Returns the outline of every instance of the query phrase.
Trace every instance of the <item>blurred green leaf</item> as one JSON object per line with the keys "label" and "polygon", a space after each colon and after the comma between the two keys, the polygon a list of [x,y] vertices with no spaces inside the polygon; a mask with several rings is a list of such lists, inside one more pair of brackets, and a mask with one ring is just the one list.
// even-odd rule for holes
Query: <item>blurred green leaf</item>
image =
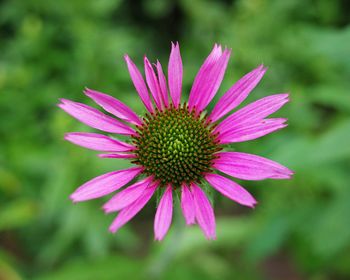
{"label": "blurred green leaf", "polygon": [[0,279],[13,280],[21,280],[22,278],[20,276],[13,267],[12,267],[7,263],[0,259]]}
{"label": "blurred green leaf", "polygon": [[94,261],[88,261],[82,258],[73,260],[62,267],[52,272],[48,275],[37,278],[39,280],[61,280],[71,279],[82,280],[90,280],[99,279],[103,280],[122,279],[141,279],[142,271],[142,262],[130,259],[123,256],[110,256],[108,258],[93,262]]}
{"label": "blurred green leaf", "polygon": [[4,205],[0,208],[0,231],[5,230],[17,228],[27,225],[29,223],[33,222],[38,209],[34,202],[26,199],[20,199]]}

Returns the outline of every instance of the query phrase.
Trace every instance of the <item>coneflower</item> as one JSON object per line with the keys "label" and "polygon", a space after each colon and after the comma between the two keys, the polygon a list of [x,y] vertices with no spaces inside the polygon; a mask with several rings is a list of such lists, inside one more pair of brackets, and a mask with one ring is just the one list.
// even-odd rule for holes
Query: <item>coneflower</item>
{"label": "coneflower", "polygon": [[[254,207],[256,200],[242,187],[229,177],[245,180],[282,179],[289,179],[293,172],[280,164],[260,156],[238,152],[224,151],[225,145],[255,139],[285,127],[286,118],[266,118],[288,102],[288,94],[276,94],[258,100],[227,116],[234,109],[244,100],[262,78],[266,70],[262,65],[247,74],[232,86],[221,98],[210,113],[205,113],[205,109],[215,95],[222,81],[229,60],[231,49],[222,50],[221,45],[215,45],[212,51],[202,65],[195,79],[187,102],[181,103],[183,67],[178,43],[173,44],[168,65],[168,79],[166,79],[159,61],[153,66],[145,56],[144,61],[146,81],[127,54],[125,58],[133,84],[148,112],[141,118],[126,105],[113,97],[88,88],[84,93],[114,117],[105,114],[89,106],[62,98],[59,107],[78,120],[91,127],[109,133],[129,136],[129,141],[124,142],[110,136],[94,133],[75,132],[66,134],[65,139],[75,144],[94,150],[106,152],[99,157],[126,159],[136,165],[128,169],[111,172],[92,179],[77,189],[70,197],[75,202],[90,200],[110,194],[124,187],[126,188],[116,194],[102,207],[106,213],[120,212],[110,227],[110,232],[115,232],[137,214],[151,198],[157,189],[163,189],[162,196],[157,207],[154,224],[155,240],[163,240],[171,224],[173,208],[173,193],[180,196],[183,215],[187,225],[198,223],[208,239],[216,239],[214,210],[201,186],[205,180],[215,189],[227,197],[245,206]],[[128,185],[135,178],[137,183]]]}

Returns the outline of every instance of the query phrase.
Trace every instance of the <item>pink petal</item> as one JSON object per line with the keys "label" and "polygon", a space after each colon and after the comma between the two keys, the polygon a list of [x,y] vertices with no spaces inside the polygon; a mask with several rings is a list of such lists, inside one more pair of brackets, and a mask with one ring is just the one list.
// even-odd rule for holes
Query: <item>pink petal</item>
{"label": "pink petal", "polygon": [[225,144],[237,142],[242,142],[259,138],[273,132],[283,128],[288,125],[283,123],[287,120],[286,119],[278,118],[276,119],[265,119],[257,123],[243,125],[228,131],[220,135],[216,138],[220,141],[220,144]]}
{"label": "pink petal", "polygon": [[152,177],[148,177],[128,187],[122,191],[113,196],[110,200],[103,205],[103,208],[106,213],[109,213],[118,211],[124,208],[132,203],[138,199],[143,193],[145,189],[149,186],[152,181]]}
{"label": "pink petal", "polygon": [[255,199],[246,190],[236,183],[232,181],[229,179],[217,174],[206,174],[205,178],[216,190],[220,192],[225,196],[235,201],[240,204],[247,206],[252,207],[257,203]]}
{"label": "pink petal", "polygon": [[213,209],[208,199],[203,191],[200,187],[195,184],[192,184],[191,186],[194,202],[196,214],[196,218],[198,223],[202,229],[207,239],[216,239],[215,226],[215,218]]}
{"label": "pink petal", "polygon": [[110,113],[127,122],[129,122],[136,125],[140,125],[143,123],[142,122],[135,112],[126,105],[120,101],[109,95],[96,91],[87,88],[84,92],[86,95],[92,99],[105,110]]}
{"label": "pink petal", "polygon": [[220,45],[215,44],[213,49],[207,58],[204,62],[196,76],[191,90],[190,93],[188,104],[190,109],[193,109],[198,103],[202,95],[203,85],[207,79],[207,75],[216,64],[222,55],[222,50]]}
{"label": "pink petal", "polygon": [[122,134],[127,135],[131,135],[135,133],[133,129],[125,124],[113,118],[106,115],[95,109],[91,107],[81,103],[75,102],[65,99],[61,99],[62,104],[57,105],[62,109],[69,114],[81,122],[91,127],[104,131],[112,133]]}
{"label": "pink petal", "polygon": [[142,172],[143,168],[139,167],[134,167],[125,170],[121,170],[108,173],[97,177],[87,182],[81,186],[76,190],[74,192],[70,197],[74,202],[78,202],[98,198],[104,196],[113,192],[117,190],[125,185]]}
{"label": "pink petal", "polygon": [[221,152],[214,155],[219,157],[213,160],[213,167],[222,172],[234,177],[244,180],[261,180],[269,178],[276,179],[289,179],[293,173],[292,171],[280,164],[271,160],[255,155],[243,153],[235,152]]}
{"label": "pink petal", "polygon": [[155,240],[162,240],[168,231],[169,228],[172,220],[173,204],[172,191],[172,187],[168,186],[163,195],[159,203],[156,213],[155,217],[154,226]]}
{"label": "pink petal", "polygon": [[134,146],[126,143],[101,134],[91,133],[74,132],[65,134],[65,139],[77,145],[90,149],[100,151],[113,152],[125,152],[134,150],[135,148]]}
{"label": "pink petal", "polygon": [[144,57],[144,63],[146,78],[147,83],[152,95],[158,109],[161,110],[162,108],[162,99],[160,89],[158,82],[158,80],[156,76],[153,68],[147,57]]}
{"label": "pink petal", "polygon": [[231,115],[219,124],[215,130],[215,132],[225,133],[226,130],[230,130],[234,127],[236,127],[243,124],[261,120],[271,114],[275,112],[288,102],[288,94],[278,94],[276,95],[272,95],[258,100],[244,107]]}
{"label": "pink petal", "polygon": [[161,92],[162,100],[165,107],[169,107],[169,102],[167,88],[167,84],[165,76],[163,72],[162,67],[159,61],[157,59],[157,64],[156,64],[158,76],[158,80]]}
{"label": "pink petal", "polygon": [[197,111],[201,111],[205,109],[217,92],[220,86],[224,76],[230,56],[231,50],[225,49],[222,55],[215,65],[213,66],[211,70],[206,73],[203,82],[202,82],[200,91],[201,93],[197,101],[195,106]]}
{"label": "pink petal", "polygon": [[135,87],[141,99],[148,111],[152,113],[154,111],[152,103],[148,92],[147,87],[141,74],[134,63],[133,62],[128,55],[125,55],[124,57],[132,80]]}
{"label": "pink petal", "polygon": [[110,154],[99,154],[98,156],[102,158],[136,158],[137,156],[135,154],[131,153],[130,154],[128,153],[114,153]]}
{"label": "pink petal", "polygon": [[243,102],[249,94],[255,87],[259,82],[265,73],[268,68],[263,68],[263,65],[260,66],[244,76],[238,81],[223,95],[215,106],[211,113],[209,118],[213,123],[235,108]]}
{"label": "pink petal", "polygon": [[119,214],[113,222],[110,227],[109,230],[114,233],[134,217],[146,204],[151,198],[158,186],[158,184],[153,184],[145,189],[141,196],[135,201],[131,204],[121,210]]}
{"label": "pink petal", "polygon": [[195,207],[192,194],[189,189],[186,185],[182,185],[181,202],[181,206],[184,217],[187,225],[190,225],[195,223]]}
{"label": "pink petal", "polygon": [[173,103],[176,108],[178,107],[180,103],[182,87],[183,69],[182,61],[180,53],[179,44],[177,43],[174,45],[172,42],[172,48],[169,60],[168,69],[168,82],[170,93],[171,98]]}

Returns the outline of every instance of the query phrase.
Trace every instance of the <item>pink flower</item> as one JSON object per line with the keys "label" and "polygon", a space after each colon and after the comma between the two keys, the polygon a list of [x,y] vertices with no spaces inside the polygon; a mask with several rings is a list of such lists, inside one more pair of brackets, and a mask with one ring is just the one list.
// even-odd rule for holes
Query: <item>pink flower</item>
{"label": "pink flower", "polygon": [[[145,56],[144,67],[146,81],[131,59],[126,54],[125,59],[133,83],[148,112],[141,118],[126,105],[111,96],[89,89],[84,93],[111,115],[106,115],[98,110],[83,104],[68,100],[62,99],[59,107],[75,118],[87,125],[101,131],[129,136],[129,141],[124,142],[110,136],[94,133],[75,132],[66,134],[65,139],[77,145],[90,149],[105,152],[98,156],[108,158],[122,158],[130,160],[136,166],[128,169],[111,172],[92,179],[77,189],[70,197],[75,202],[85,201],[108,195],[124,187],[124,189],[114,195],[102,208],[108,213],[120,211],[110,227],[110,232],[115,232],[137,214],[151,198],[156,190],[164,190],[156,212],[154,224],[155,240],[163,240],[171,224],[173,209],[173,195],[181,196],[181,207],[187,225],[198,223],[208,239],[216,239],[214,209],[200,186],[205,180],[216,190],[233,201],[249,207],[254,207],[256,201],[250,193],[238,184],[231,180],[230,176],[243,180],[288,179],[293,175],[292,171],[276,162],[259,156],[238,152],[230,152],[222,151],[227,144],[255,139],[286,127],[286,118],[266,118],[288,102],[288,94],[276,94],[258,100],[226,116],[242,102],[260,81],[267,69],[262,65],[245,75],[224,94],[209,114],[203,113],[217,92],[222,80],[232,51],[216,44],[199,70],[190,92],[188,103],[181,103],[183,67],[178,43],[172,45],[168,68],[167,80],[159,61],[153,66]],[[129,184],[135,179],[135,183]]]}

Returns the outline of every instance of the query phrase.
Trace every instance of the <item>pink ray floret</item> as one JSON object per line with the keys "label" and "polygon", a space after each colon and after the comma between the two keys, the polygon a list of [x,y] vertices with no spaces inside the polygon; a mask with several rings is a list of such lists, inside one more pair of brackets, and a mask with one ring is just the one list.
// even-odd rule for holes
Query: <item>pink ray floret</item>
{"label": "pink ray floret", "polygon": [[166,77],[165,76],[160,62],[157,60],[156,66],[157,70],[158,80],[159,86],[161,93],[162,100],[165,107],[166,108],[170,107],[169,106],[169,99],[168,94]]}
{"label": "pink ray floret", "polygon": [[227,178],[217,174],[207,174],[205,177],[209,184],[213,186],[214,188],[225,196],[235,201],[240,204],[247,206],[252,207],[257,203],[255,199],[252,196],[252,195],[239,185],[231,180]]}
{"label": "pink ray floret", "polygon": [[172,42],[172,48],[169,60],[168,69],[168,81],[170,93],[171,98],[173,103],[176,108],[178,107],[180,103],[182,87],[183,69],[182,60],[181,58],[179,44],[177,43],[173,44]]}
{"label": "pink ray floret", "polygon": [[153,98],[158,109],[162,110],[162,95],[161,91],[156,75],[152,66],[147,57],[144,57],[144,62],[145,72],[147,84],[151,92]]}
{"label": "pink ray floret", "polygon": [[115,232],[121,227],[135,216],[146,204],[151,198],[156,190],[158,186],[157,184],[153,184],[144,190],[141,196],[138,198],[131,204],[122,209],[116,218],[111,225],[109,229],[111,232]]}
{"label": "pink ray floret", "polygon": [[196,184],[192,184],[191,187],[194,203],[196,220],[203,231],[207,239],[216,239],[215,221],[215,217],[212,205],[211,204],[203,190],[198,186]]}
{"label": "pink ray floret", "polygon": [[150,185],[152,181],[152,177],[148,177],[144,179],[140,181],[139,181],[123,190],[112,197],[108,202],[103,205],[103,208],[106,213],[116,212],[119,211],[132,203],[140,197],[143,193],[146,188]]}
{"label": "pink ray floret", "polygon": [[125,60],[127,64],[127,66],[129,70],[130,76],[133,82],[134,86],[140,97],[140,98],[149,112],[153,112],[154,111],[152,103],[147,87],[143,78],[140,72],[137,68],[133,61],[132,61],[128,55],[125,55]]}
{"label": "pink ray floret", "polygon": [[198,103],[203,99],[199,98],[203,95],[201,91],[204,87],[203,85],[205,85],[207,81],[207,73],[211,73],[213,68],[219,63],[219,59],[221,58],[222,54],[222,49],[220,45],[215,44],[213,49],[212,51],[206,59],[201,67],[198,72],[196,76],[191,89],[189,98],[188,102],[190,109],[192,109],[198,106]]}
{"label": "pink ray floret", "polygon": [[184,217],[187,225],[190,225],[195,223],[195,209],[193,197],[189,187],[184,184],[183,186],[182,184],[181,201],[181,206],[183,214]]}
{"label": "pink ray floret", "polygon": [[172,217],[173,207],[172,186],[167,186],[165,191],[159,203],[156,213],[155,217],[154,226],[155,239],[158,240],[162,240],[168,231],[171,223]]}
{"label": "pink ray floret", "polygon": [[83,185],[78,188],[70,197],[74,202],[84,201],[101,197],[109,194],[119,189],[128,183],[142,171],[142,168],[138,167],[134,167],[125,170],[121,170],[108,173],[97,177],[89,181]]}
{"label": "pink ray floret", "polygon": [[109,158],[130,159],[136,158],[136,155],[133,153],[109,153],[107,154],[99,154],[98,156],[101,158]]}
{"label": "pink ray floret", "polygon": [[86,88],[84,92],[86,95],[92,99],[106,111],[123,120],[132,124],[139,125],[143,124],[141,120],[136,113],[132,111],[129,107],[120,101],[115,98],[103,93]]}
{"label": "pink ray floret", "polygon": [[234,109],[245,100],[251,91],[252,91],[262,78],[265,73],[267,69],[261,65],[243,77],[238,81],[223,95],[215,106],[209,117],[210,120],[215,122],[228,113]]}
{"label": "pink ray floret", "polygon": [[99,151],[112,152],[129,152],[135,150],[135,147],[132,145],[112,138],[107,136],[95,133],[72,132],[65,134],[65,140],[69,141],[77,145],[90,149]]}
{"label": "pink ray floret", "polygon": [[273,179],[289,179],[293,175],[292,171],[280,164],[271,160],[255,155],[237,152],[221,152],[216,154],[217,158],[213,160],[213,167],[220,171],[229,175],[236,178],[244,180],[262,180],[270,178]]}
{"label": "pink ray floret", "polygon": [[135,133],[135,130],[129,126],[109,116],[108,116],[93,108],[84,104],[64,99],[61,99],[61,103],[58,106],[69,114],[83,123],[91,127],[107,132],[126,135],[131,135]]}

